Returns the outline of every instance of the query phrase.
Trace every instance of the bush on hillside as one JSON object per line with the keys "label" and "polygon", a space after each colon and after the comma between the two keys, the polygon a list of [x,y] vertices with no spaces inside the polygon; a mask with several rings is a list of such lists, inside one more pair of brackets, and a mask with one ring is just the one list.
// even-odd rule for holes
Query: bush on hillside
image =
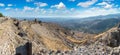
{"label": "bush on hillside", "polygon": [[3,17],[3,15],[4,14],[0,13],[0,17]]}

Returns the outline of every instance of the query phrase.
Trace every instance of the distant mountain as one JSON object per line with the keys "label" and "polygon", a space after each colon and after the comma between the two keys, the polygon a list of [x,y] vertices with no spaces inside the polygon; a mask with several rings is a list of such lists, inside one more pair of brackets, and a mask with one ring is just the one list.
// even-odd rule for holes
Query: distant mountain
{"label": "distant mountain", "polygon": [[80,22],[77,21],[79,20],[75,21],[68,23],[69,22],[60,24],[62,25],[66,28],[73,30],[76,30],[81,31],[87,33],[85,32],[90,33],[97,33],[95,34],[103,32],[113,27],[119,23],[120,21],[120,19],[116,18],[110,18],[106,19],[100,19],[88,21]]}
{"label": "distant mountain", "polygon": [[49,19],[44,19],[46,18],[40,19],[46,22],[50,22],[59,24],[65,28],[73,31],[75,31],[73,30],[77,31],[75,30],[87,33],[96,33],[97,34],[105,31],[113,27],[119,23],[120,21],[120,14],[109,14],[111,15],[99,16],[91,17],[83,18],[77,19],[79,18],[72,18],[68,19],[70,18],[66,19],[58,19],[60,18],[56,19],[58,18],[54,19],[56,18],[51,19],[53,18]]}

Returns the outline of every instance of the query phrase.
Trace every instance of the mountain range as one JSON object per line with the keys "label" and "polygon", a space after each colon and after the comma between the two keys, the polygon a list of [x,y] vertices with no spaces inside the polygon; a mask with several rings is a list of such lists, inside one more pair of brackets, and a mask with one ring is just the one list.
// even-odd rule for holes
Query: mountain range
{"label": "mountain range", "polygon": [[65,19],[61,18],[56,18],[58,19],[54,18],[38,18],[44,22],[49,22],[58,24],[67,29],[74,31],[77,31],[75,30],[87,33],[98,34],[110,29],[111,28],[117,25],[120,21],[120,15],[119,17],[120,14],[109,14],[111,15],[101,16],[90,17],[84,18],[71,18],[69,19],[65,18],[67,19],[63,18]]}

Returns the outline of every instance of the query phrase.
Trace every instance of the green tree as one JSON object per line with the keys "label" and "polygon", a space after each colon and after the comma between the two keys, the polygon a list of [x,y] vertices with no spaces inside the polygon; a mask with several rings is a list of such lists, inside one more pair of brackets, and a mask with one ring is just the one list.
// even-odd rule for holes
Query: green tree
{"label": "green tree", "polygon": [[3,15],[4,14],[0,13],[0,17],[3,17]]}

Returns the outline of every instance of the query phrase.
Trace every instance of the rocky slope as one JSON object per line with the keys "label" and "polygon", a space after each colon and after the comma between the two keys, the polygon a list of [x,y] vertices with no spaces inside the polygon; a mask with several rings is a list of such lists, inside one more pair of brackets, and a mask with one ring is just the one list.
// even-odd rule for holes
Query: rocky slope
{"label": "rocky slope", "polygon": [[[67,54],[70,55],[120,55],[120,28],[118,24],[118,27],[115,27],[105,32],[95,36],[92,38],[87,39],[86,37],[87,41],[86,39],[85,45],[77,46],[79,47],[74,47],[74,50],[68,52]],[[65,52],[64,54],[66,54]]]}
{"label": "rocky slope", "polygon": [[[32,49],[32,54],[35,55],[82,55],[80,54],[87,55],[115,55],[120,55],[120,31],[119,27],[116,27],[109,30],[105,32],[98,35],[94,35],[88,34],[90,35],[80,33],[80,35],[73,32],[68,31],[70,30],[65,30],[65,29],[57,25],[58,24],[47,23],[35,20],[34,21],[20,20],[15,19],[6,17],[0,17],[0,55],[28,55],[27,51],[28,51],[31,49],[29,48],[31,45]],[[27,48],[29,49],[26,49]]]}
{"label": "rocky slope", "polygon": [[[0,22],[0,41],[1,39],[0,44],[0,55],[15,55],[17,53],[21,53],[22,55],[26,55],[25,52],[26,51],[24,47],[24,45],[28,42],[32,42],[32,50],[33,54],[35,53],[39,53],[41,49],[42,50],[43,49],[52,50],[56,51],[57,50],[61,50],[65,51],[68,50],[72,50],[72,49],[74,45],[70,40],[65,37],[70,36],[72,35],[66,31],[68,30],[65,30],[57,25],[56,24],[44,23],[36,20],[34,21],[26,21],[8,18],[6,17],[1,17],[0,20],[1,24]],[[24,50],[21,50],[22,49]]]}

